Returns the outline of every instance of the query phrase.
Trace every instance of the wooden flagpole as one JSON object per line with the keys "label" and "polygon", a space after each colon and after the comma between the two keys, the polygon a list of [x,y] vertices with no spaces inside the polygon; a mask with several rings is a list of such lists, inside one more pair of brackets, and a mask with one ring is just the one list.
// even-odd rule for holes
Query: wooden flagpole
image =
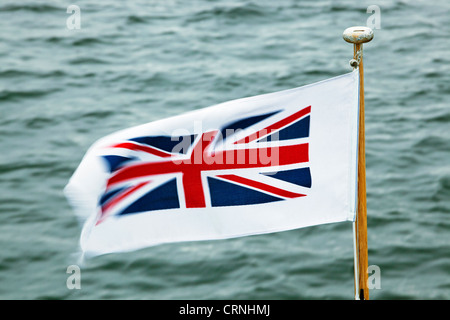
{"label": "wooden flagpole", "polygon": [[358,69],[359,73],[359,121],[358,158],[358,169],[357,212],[355,224],[355,243],[356,247],[355,254],[356,254],[355,261],[355,299],[365,300],[369,300],[368,277],[368,257],[367,234],[367,216],[365,158],[365,138],[364,93],[363,51],[363,43],[370,42],[373,38],[373,32],[369,27],[350,27],[344,31],[343,36],[344,40],[354,44],[354,54],[353,58],[350,62],[351,66]]}

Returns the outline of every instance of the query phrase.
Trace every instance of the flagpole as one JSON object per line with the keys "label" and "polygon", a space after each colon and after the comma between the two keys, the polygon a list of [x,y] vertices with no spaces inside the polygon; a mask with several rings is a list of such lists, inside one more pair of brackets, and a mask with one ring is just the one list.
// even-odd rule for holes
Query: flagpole
{"label": "flagpole", "polygon": [[350,62],[351,66],[358,69],[359,73],[359,127],[358,150],[358,169],[357,212],[354,226],[355,254],[357,255],[355,258],[355,299],[365,300],[369,300],[368,277],[368,257],[367,234],[367,213],[366,190],[365,141],[364,90],[363,53],[363,43],[370,42],[373,38],[373,32],[370,28],[357,26],[346,29],[343,34],[344,40],[354,44],[354,53],[353,58]]}

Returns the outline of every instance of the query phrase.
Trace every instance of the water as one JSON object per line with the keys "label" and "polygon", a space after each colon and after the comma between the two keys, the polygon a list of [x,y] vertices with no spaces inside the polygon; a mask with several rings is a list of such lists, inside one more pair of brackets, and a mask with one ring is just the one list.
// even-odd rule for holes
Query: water
{"label": "water", "polygon": [[[0,5],[0,184],[0,299],[353,299],[353,245],[351,223],[318,226],[293,231],[228,240],[164,245],[124,254],[107,255],[88,261],[81,271],[81,290],[67,290],[67,266],[77,263],[76,256],[80,226],[61,192],[89,146],[100,137],[121,129],[237,98],[296,87],[349,72],[348,62],[352,55],[352,46],[342,41],[342,31],[351,25],[366,25],[366,9],[373,1],[180,1],[76,1],[81,10],[81,30],[68,30],[66,24],[68,3],[61,1],[21,1],[3,0]],[[450,293],[450,107],[450,27],[450,3],[446,1],[383,1],[375,3],[381,8],[381,29],[375,29],[375,40],[365,46],[366,124],[369,264],[381,268],[381,290],[371,290],[371,299],[450,299]]]}

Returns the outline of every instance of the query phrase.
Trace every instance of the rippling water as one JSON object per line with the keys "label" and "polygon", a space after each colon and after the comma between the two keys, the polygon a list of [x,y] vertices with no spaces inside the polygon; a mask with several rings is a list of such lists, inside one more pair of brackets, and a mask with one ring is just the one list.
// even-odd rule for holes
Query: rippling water
{"label": "rippling water", "polygon": [[81,30],[69,30],[66,26],[66,1],[21,1],[3,0],[0,4],[0,181],[0,299],[353,299],[353,244],[351,223],[332,224],[279,233],[219,241],[162,245],[124,254],[107,255],[88,261],[81,271],[81,290],[67,290],[67,266],[78,263],[73,253],[77,251],[80,226],[61,192],[89,146],[102,136],[121,129],[233,99],[305,85],[350,71],[348,64],[353,47],[342,40],[342,31],[351,25],[366,25],[368,5],[377,4],[381,10],[381,28],[375,30],[375,39],[365,46],[366,124],[369,264],[381,268],[381,290],[371,290],[371,299],[450,299],[450,41],[450,3],[446,1],[293,1],[205,1],[76,1],[81,10]]}

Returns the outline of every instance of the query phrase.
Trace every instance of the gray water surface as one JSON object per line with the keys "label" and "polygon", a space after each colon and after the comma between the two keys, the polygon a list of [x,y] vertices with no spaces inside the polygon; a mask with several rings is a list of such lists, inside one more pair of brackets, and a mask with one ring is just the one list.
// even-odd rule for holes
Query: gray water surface
{"label": "gray water surface", "polygon": [[63,189],[90,145],[101,137],[118,130],[234,99],[301,86],[348,72],[354,48],[342,40],[342,30],[355,25],[364,25],[371,14],[365,11],[369,5],[378,5],[381,10],[381,29],[375,29],[375,39],[364,47],[366,106],[366,132],[369,264],[379,266],[381,271],[381,289],[371,291],[371,299],[450,299],[450,1],[438,1],[255,1],[238,0],[224,1],[75,1],[81,10],[81,29],[69,30],[66,25],[68,1],[23,1],[1,0],[0,7],[0,244],[0,299],[353,299],[353,244],[351,223],[330,224],[286,232],[225,240],[162,245],[133,252],[102,256],[88,261],[81,268],[81,290],[69,290],[66,285],[68,266],[77,263],[76,255],[81,227],[63,195]]}

